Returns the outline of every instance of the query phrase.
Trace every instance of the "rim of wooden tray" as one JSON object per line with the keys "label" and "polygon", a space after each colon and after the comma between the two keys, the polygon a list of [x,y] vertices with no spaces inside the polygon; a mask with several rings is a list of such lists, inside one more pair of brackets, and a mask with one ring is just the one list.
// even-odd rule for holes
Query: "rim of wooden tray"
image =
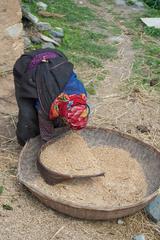
{"label": "rim of wooden tray", "polygon": [[[135,208],[142,205],[146,205],[145,204],[150,202],[151,201],[160,194],[160,188],[159,188],[151,194],[147,196],[146,196],[141,200],[134,203],[119,207],[110,207],[106,206],[105,208],[103,207],[96,207],[84,205],[81,205],[81,206],[70,201],[64,200],[63,200],[60,198],[58,198],[54,199],[54,195],[52,198],[50,195],[46,194],[43,193],[45,192],[41,192],[34,187],[22,180],[19,173],[18,177],[20,182],[30,189],[33,193],[37,194],[41,197],[45,199],[46,199],[46,197],[51,201],[55,203],[57,203],[67,207],[93,211],[111,212],[125,210],[132,208]],[[85,128],[92,131],[97,130],[99,130],[107,132],[113,132],[125,138],[138,142],[144,146],[150,147],[149,148],[153,151],[160,155],[160,151],[155,147],[154,147],[149,144],[142,141],[135,137],[125,133],[123,133],[117,130],[108,128],[96,127],[89,127]],[[21,162],[22,157],[28,146],[29,142],[27,142],[21,152],[19,159],[18,167],[18,171],[20,174]]]}

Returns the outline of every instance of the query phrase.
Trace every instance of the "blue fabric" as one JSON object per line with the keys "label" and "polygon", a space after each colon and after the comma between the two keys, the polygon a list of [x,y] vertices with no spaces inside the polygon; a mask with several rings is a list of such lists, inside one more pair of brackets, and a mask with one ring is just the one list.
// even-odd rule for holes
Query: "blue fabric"
{"label": "blue fabric", "polygon": [[[64,93],[69,95],[76,94],[85,94],[87,97],[87,93],[83,84],[80,80],[77,79],[77,75],[73,72],[71,76],[71,77],[68,82],[65,86],[64,90],[63,91]],[[40,106],[39,100],[37,99],[35,99],[35,101],[34,106],[37,111],[39,110]]]}
{"label": "blue fabric", "polygon": [[37,113],[40,107],[40,103],[38,99],[35,99],[34,104],[34,106],[37,111]]}
{"label": "blue fabric", "polygon": [[73,71],[72,75],[67,84],[66,84],[63,92],[69,95],[76,94],[83,94],[87,95],[85,88],[83,84],[80,80],[77,79],[77,76]]}

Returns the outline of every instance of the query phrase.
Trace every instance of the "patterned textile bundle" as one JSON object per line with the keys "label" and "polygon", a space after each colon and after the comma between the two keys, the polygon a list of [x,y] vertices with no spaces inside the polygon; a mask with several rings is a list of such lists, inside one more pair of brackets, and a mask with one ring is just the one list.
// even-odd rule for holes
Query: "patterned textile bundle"
{"label": "patterned textile bundle", "polygon": [[54,101],[51,106],[49,118],[52,120],[60,116],[61,117],[69,124],[72,129],[80,129],[84,128],[87,124],[89,113],[89,108],[87,104],[87,98],[85,94],[83,94],[75,95],[77,94],[69,95],[63,93],[57,97]]}

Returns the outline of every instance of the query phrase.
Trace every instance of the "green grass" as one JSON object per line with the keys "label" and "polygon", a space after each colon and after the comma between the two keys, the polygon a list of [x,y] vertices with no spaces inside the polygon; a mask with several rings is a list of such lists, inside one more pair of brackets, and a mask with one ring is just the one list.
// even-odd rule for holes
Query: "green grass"
{"label": "green grass", "polygon": [[[47,12],[53,12],[65,15],[65,17],[63,18],[54,19],[54,21],[61,23],[70,23],[72,24],[78,22],[82,23],[88,21],[93,21],[96,17],[96,16],[93,10],[92,10],[87,7],[82,6],[78,6],[73,0],[60,0],[62,1],[57,0],[51,1],[53,0],[43,0],[44,3],[48,4]],[[27,0],[23,0],[23,3],[30,9],[32,13],[37,14],[38,14],[38,10],[36,4],[36,2],[33,2],[31,5]]]}
{"label": "green grass", "polygon": [[95,95],[96,93],[96,84],[93,83],[95,82],[90,82],[86,87],[87,92],[91,95]]}
{"label": "green grass", "polygon": [[150,8],[159,9],[160,11],[160,1],[158,0],[142,0],[147,4],[148,4],[148,6],[152,7]]}
{"label": "green grass", "polygon": [[[135,52],[132,73],[127,85],[126,86],[129,90],[135,86],[139,88],[146,88],[144,89],[149,90],[151,89],[150,85],[150,81],[154,79],[158,80],[159,83],[160,79],[160,72],[159,68],[160,62],[159,55],[160,57],[160,48],[159,44],[160,36],[160,30],[158,29],[146,27],[140,19],[142,17],[156,17],[160,15],[160,11],[152,9],[151,9],[147,7],[145,10],[138,13],[131,14],[129,18],[128,18],[124,21],[125,25],[127,28],[132,40],[132,46]],[[160,89],[160,84],[158,84],[152,87],[153,88],[159,91]]]}
{"label": "green grass", "polygon": [[40,49],[42,46],[42,44],[33,44],[26,50],[27,52],[30,51]]}
{"label": "green grass", "polygon": [[154,27],[149,27],[145,26],[144,28],[144,32],[148,35],[158,38],[160,38],[160,29],[158,29]]}
{"label": "green grass", "polygon": [[2,186],[0,186],[0,196],[4,191],[4,187]]}
{"label": "green grass", "polygon": [[132,42],[132,46],[134,50],[143,49],[143,45],[144,46],[140,38],[138,37],[140,36],[135,36],[134,38],[133,36]]}
{"label": "green grass", "polygon": [[[120,35],[122,32],[117,23],[118,21],[123,20],[125,25],[127,28],[132,40],[135,53],[135,59],[133,65],[133,70],[128,83],[129,88],[133,85],[149,88],[149,82],[153,79],[160,79],[159,75],[160,73],[159,66],[160,62],[159,58],[160,54],[159,40],[160,36],[160,30],[146,27],[140,20],[141,17],[159,17],[160,11],[146,7],[145,12],[141,11],[137,13],[131,14],[129,18],[125,19],[125,16],[114,11],[113,5],[113,1],[107,1],[106,7],[106,11],[112,12],[115,21],[107,21],[101,16],[96,14],[96,10],[92,10],[82,4],[77,4],[72,0],[42,0],[49,5],[47,11],[57,13],[64,15],[64,18],[46,18],[38,15],[36,1],[29,5],[27,0],[23,0],[23,2],[29,9],[30,7],[32,13],[38,16],[40,21],[46,21],[50,23],[52,27],[60,27],[64,29],[65,35],[63,42],[59,49],[65,53],[72,62],[76,65],[86,64],[89,71],[92,71],[94,81],[89,83],[87,86],[87,91],[91,94],[96,94],[96,88],[101,80],[102,82],[107,74],[103,72],[103,64],[106,59],[114,59],[117,55],[117,49],[116,45],[106,43],[106,37],[111,36]],[[105,3],[106,1],[89,0],[89,3],[100,7],[101,3]],[[102,72],[97,70],[102,73],[95,76],[95,69],[102,69]],[[132,5],[134,0],[127,0],[127,5]],[[42,45],[36,45],[32,48],[40,48]],[[153,88],[160,90],[160,86],[158,85]],[[45,35],[49,36],[49,32],[43,31]]]}
{"label": "green grass", "polygon": [[96,6],[100,6],[103,1],[101,0],[89,0],[89,4],[90,3]]}
{"label": "green grass", "polygon": [[96,94],[96,90],[99,85],[99,83],[105,79],[107,74],[108,74],[108,71],[104,70],[103,71],[97,74],[97,78],[93,81],[90,81],[88,85],[86,87],[87,92],[91,95],[95,95]]}
{"label": "green grass", "polygon": [[8,210],[13,210],[13,207],[8,204],[4,204],[2,205],[3,209]]}
{"label": "green grass", "polygon": [[67,53],[67,54],[70,59],[71,62],[73,62],[78,65],[81,62],[87,63],[89,67],[90,66],[92,68],[101,68],[103,67],[102,63],[98,58],[91,56],[86,56],[78,54],[78,55],[74,53],[70,52]]}
{"label": "green grass", "polygon": [[134,5],[134,1],[132,0],[126,0],[127,5],[131,6]]}
{"label": "green grass", "polygon": [[[107,59],[114,59],[117,55],[117,48],[114,44],[110,44],[106,43],[107,34],[109,33],[115,35],[121,34],[121,32],[114,22],[111,23],[102,18],[101,16],[97,15],[95,11],[83,5],[79,5],[74,2],[74,0],[53,0],[44,0],[43,2],[47,3],[48,7],[47,11],[57,13],[64,15],[65,16],[61,18],[43,17],[38,15],[38,10],[35,2],[29,4],[27,0],[23,0],[23,4],[35,15],[38,16],[39,20],[50,23],[52,27],[60,27],[64,29],[65,35],[63,42],[59,48],[60,50],[64,52],[69,59],[76,65],[83,63],[87,64],[88,68],[93,71],[93,77],[94,75],[95,68],[103,68],[104,61]],[[102,1],[94,0],[90,0],[90,4],[99,5]],[[33,45],[30,50],[40,48],[42,45]],[[49,32],[45,31],[42,33],[49,36]],[[97,29],[97,28],[101,31],[91,30],[89,29]],[[101,80],[97,77],[96,82]],[[93,88],[92,86],[89,88]],[[92,26],[92,28],[89,27]]]}
{"label": "green grass", "polygon": [[[149,43],[145,42],[144,44],[140,43],[137,44],[136,47],[135,62],[134,60],[132,75],[129,82],[130,86],[132,85],[132,82],[134,82],[134,86],[135,85],[147,88],[150,87],[150,80],[155,79],[155,78],[160,80],[160,71],[159,67],[160,65],[160,61],[159,57],[160,51],[159,44],[155,43]],[[160,90],[160,87],[158,86],[154,87],[158,90]]]}

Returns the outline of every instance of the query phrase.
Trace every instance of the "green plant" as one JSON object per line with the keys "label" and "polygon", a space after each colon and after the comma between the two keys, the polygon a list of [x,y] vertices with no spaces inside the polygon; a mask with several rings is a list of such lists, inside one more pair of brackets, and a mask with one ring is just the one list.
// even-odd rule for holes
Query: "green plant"
{"label": "green plant", "polygon": [[159,9],[160,11],[160,0],[143,0],[146,4],[152,8]]}
{"label": "green plant", "polygon": [[86,87],[87,92],[91,95],[95,95],[96,93],[95,84],[92,82],[90,82]]}
{"label": "green plant", "polygon": [[96,6],[100,6],[100,5],[102,1],[103,0],[89,0],[90,3]]}
{"label": "green plant", "polygon": [[3,193],[4,189],[4,187],[2,186],[0,186],[0,195]]}
{"label": "green plant", "polygon": [[126,0],[127,5],[131,6],[134,5],[134,1],[132,0]]}
{"label": "green plant", "polygon": [[160,37],[160,29],[158,29],[154,27],[149,27],[145,26],[144,28],[144,32],[148,35],[155,37]]}
{"label": "green plant", "polygon": [[9,204],[4,204],[2,205],[3,209],[8,210],[13,210],[13,206],[12,208]]}

